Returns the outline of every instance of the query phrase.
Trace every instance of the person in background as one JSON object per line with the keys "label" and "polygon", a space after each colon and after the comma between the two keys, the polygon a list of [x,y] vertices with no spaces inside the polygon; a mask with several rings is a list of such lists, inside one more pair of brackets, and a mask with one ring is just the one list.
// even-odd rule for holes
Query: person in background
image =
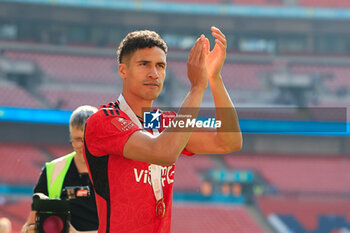
{"label": "person in background", "polygon": [[1,217],[3,218],[0,218],[0,233],[11,233],[12,229],[12,227],[11,223],[9,219],[5,217]]}
{"label": "person in background", "polygon": [[[37,184],[34,188],[34,193],[41,193],[52,199],[62,198],[62,189],[68,186],[89,186],[90,190],[90,197],[86,199],[78,199],[70,200],[71,216],[71,232],[80,231],[96,231],[98,228],[98,221],[97,210],[93,188],[90,181],[86,164],[83,155],[83,145],[84,129],[86,121],[91,115],[98,110],[94,107],[86,105],[85,106],[81,106],[74,110],[70,118],[69,125],[69,129],[71,142],[74,152],[54,160],[46,164],[42,171]],[[34,228],[36,211],[32,210],[29,214],[27,221],[22,228],[22,233],[34,232]]]}

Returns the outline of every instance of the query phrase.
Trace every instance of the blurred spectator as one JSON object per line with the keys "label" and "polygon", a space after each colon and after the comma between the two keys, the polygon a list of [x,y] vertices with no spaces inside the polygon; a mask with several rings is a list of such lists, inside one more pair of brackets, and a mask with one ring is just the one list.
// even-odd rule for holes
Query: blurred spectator
{"label": "blurred spectator", "polygon": [[9,219],[5,217],[1,218],[0,219],[0,233],[11,233],[12,229],[11,223]]}

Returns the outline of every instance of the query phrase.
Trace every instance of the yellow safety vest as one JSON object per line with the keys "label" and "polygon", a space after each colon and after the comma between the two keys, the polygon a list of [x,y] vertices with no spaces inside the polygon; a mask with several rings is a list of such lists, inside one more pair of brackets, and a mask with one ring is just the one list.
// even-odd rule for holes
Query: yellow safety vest
{"label": "yellow safety vest", "polygon": [[48,193],[50,199],[59,199],[61,195],[62,188],[66,174],[67,174],[69,167],[73,159],[77,152],[73,152],[69,154],[54,160],[45,164],[46,166],[47,183]]}

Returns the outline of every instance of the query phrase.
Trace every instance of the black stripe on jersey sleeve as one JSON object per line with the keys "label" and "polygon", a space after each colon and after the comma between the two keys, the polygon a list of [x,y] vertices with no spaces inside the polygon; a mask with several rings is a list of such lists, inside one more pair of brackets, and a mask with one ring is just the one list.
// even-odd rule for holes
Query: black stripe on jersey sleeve
{"label": "black stripe on jersey sleeve", "polygon": [[112,101],[111,103],[108,104],[108,111],[109,111],[111,115],[116,115],[116,113],[112,110],[114,110]]}
{"label": "black stripe on jersey sleeve", "polygon": [[107,117],[108,115],[109,117],[109,112],[108,114],[106,105],[103,105],[102,107],[103,111]]}
{"label": "black stripe on jersey sleeve", "polygon": [[114,104],[114,108],[118,116],[119,115],[120,115],[119,109],[120,110],[118,102],[115,102]]}

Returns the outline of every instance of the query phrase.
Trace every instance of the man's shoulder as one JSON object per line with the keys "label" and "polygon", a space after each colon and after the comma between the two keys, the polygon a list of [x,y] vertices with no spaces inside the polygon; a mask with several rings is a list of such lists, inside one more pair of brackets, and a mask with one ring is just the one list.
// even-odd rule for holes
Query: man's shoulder
{"label": "man's shoulder", "polygon": [[120,109],[119,104],[118,102],[111,102],[100,106],[97,112],[90,116],[88,120],[88,122],[108,120],[108,119],[116,117],[128,118],[128,116]]}
{"label": "man's shoulder", "polygon": [[96,133],[105,132],[103,133],[110,132],[116,132],[115,127],[121,132],[123,132],[137,127],[131,120],[127,114],[120,109],[118,102],[112,102],[107,104],[100,106],[97,112],[90,116],[87,122],[85,131],[85,135],[96,135]]}

